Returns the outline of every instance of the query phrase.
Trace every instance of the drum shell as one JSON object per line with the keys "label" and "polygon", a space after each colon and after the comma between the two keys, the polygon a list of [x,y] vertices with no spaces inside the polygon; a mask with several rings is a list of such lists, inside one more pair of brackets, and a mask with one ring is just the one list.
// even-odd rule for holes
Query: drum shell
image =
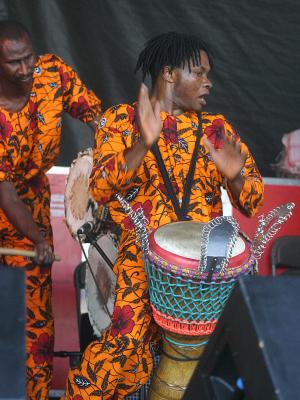
{"label": "drum shell", "polygon": [[[153,244],[153,239],[154,231],[150,236],[150,249],[145,258],[145,265],[148,277],[150,300],[155,320],[160,326],[166,330],[180,334],[198,336],[211,334],[238,277],[244,275],[250,274],[254,268],[256,261],[254,257],[250,254],[248,245],[246,245],[244,253],[242,257],[235,257],[235,262],[230,264],[224,273],[213,276],[211,281],[207,281],[207,274],[202,274],[195,267],[199,261],[192,259],[191,268],[187,267],[186,259],[180,265],[180,257],[175,257],[171,254],[171,263],[164,256],[168,253],[163,251]],[[179,262],[174,265],[174,259]]]}

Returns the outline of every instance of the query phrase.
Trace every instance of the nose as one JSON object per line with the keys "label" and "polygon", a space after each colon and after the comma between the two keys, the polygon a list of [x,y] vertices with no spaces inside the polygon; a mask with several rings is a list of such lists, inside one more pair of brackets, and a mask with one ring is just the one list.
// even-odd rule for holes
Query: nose
{"label": "nose", "polygon": [[23,76],[28,76],[32,71],[31,66],[27,61],[23,60],[22,60],[19,65],[19,74]]}
{"label": "nose", "polygon": [[204,81],[204,85],[207,89],[211,89],[213,86],[213,85],[210,79],[206,76]]}

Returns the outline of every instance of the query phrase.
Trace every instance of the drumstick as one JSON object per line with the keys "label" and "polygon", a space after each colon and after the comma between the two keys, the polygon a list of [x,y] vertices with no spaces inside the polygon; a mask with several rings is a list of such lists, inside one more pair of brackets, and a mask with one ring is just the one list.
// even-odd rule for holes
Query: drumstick
{"label": "drumstick", "polygon": [[[36,257],[37,253],[34,251],[20,249],[6,248],[1,248],[0,246],[0,254],[5,255],[10,255],[15,256],[13,255],[19,256],[17,255],[21,256],[32,257],[32,258]],[[55,255],[55,261],[61,261],[61,257],[59,255]]]}

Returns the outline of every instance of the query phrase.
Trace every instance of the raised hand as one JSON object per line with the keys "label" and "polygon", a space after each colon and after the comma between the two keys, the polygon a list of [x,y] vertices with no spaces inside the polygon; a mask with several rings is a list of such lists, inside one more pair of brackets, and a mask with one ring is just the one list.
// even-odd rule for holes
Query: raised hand
{"label": "raised hand", "polygon": [[160,105],[158,101],[155,102],[153,107],[150,101],[148,89],[146,85],[142,83],[140,90],[138,98],[137,114],[140,131],[141,135],[141,139],[144,145],[149,148],[158,140],[161,130],[162,126],[162,122],[160,116]]}
{"label": "raised hand", "polygon": [[228,181],[234,181],[240,174],[240,172],[244,166],[247,156],[247,151],[241,148],[241,143],[236,141],[231,137],[225,136],[224,141],[223,147],[216,150],[214,146],[206,136],[204,136],[203,140],[206,148],[209,152],[217,168],[222,175],[227,178]]}

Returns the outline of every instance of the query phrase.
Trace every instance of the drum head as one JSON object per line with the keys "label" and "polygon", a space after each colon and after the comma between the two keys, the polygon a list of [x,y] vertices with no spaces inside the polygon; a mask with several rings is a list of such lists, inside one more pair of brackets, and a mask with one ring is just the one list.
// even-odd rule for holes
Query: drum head
{"label": "drum head", "polygon": [[66,223],[72,236],[77,237],[77,230],[86,222],[94,220],[97,208],[97,203],[92,197],[89,192],[89,178],[93,164],[92,149],[90,148],[78,153],[77,158],[72,162],[67,180],[65,194],[65,213]]}
{"label": "drum head", "polygon": [[[170,264],[185,267],[191,269],[198,269],[200,257],[201,257],[201,244],[203,229],[205,224],[200,222],[186,221],[167,224],[158,228],[150,234],[149,241],[151,251],[159,256]],[[242,238],[239,235],[232,250],[231,258],[229,264],[231,266],[236,266],[243,263],[249,257],[249,249]]]}
{"label": "drum head", "polygon": [[[92,273],[87,265],[86,272],[86,279],[85,286],[86,300],[89,318],[95,334],[98,338],[111,325],[111,318],[109,314],[112,314],[114,308],[115,296],[116,277],[114,273],[95,247],[91,245],[89,249],[88,258],[92,271]],[[112,234],[107,234],[98,238],[97,243],[113,264],[115,262],[117,254],[117,248]]]}

